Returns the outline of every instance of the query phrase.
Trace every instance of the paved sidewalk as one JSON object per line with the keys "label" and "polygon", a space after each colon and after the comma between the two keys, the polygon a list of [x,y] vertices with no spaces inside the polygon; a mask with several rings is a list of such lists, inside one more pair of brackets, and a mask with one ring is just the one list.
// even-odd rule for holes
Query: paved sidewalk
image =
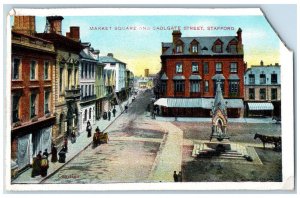
{"label": "paved sidewalk", "polygon": [[[156,116],[156,120],[161,121],[171,122],[175,121],[182,122],[211,122],[211,118],[205,118],[207,117],[202,118],[198,117],[166,117]],[[276,121],[271,118],[230,118],[229,117],[228,122],[237,123],[276,123]]]}
{"label": "paved sidewalk", "polygon": [[[45,177],[37,176],[34,178],[31,177],[32,168],[30,168],[21,174],[15,179],[12,182],[12,184],[16,184],[37,183],[41,183],[55,173],[69,162],[78,155],[89,146],[92,142],[92,137],[88,138],[87,139],[87,134],[86,132],[82,132],[76,139],[76,143],[72,144],[70,140],[68,142],[68,152],[66,155],[66,163],[61,163],[57,162],[55,163],[49,162],[49,167],[47,176]],[[123,112],[120,111],[119,105],[116,105],[117,112],[116,113],[116,117],[112,116],[110,121],[101,119],[102,120],[96,121],[95,125],[91,126],[93,127],[93,133],[97,126],[99,127],[101,131],[105,131]],[[131,104],[133,96],[130,97],[130,98],[122,103],[123,108],[124,110],[127,103]],[[50,161],[51,157],[51,154],[49,157],[49,161]]]}
{"label": "paved sidewalk", "polygon": [[162,128],[163,128],[167,131],[160,149],[158,153],[151,172],[149,176],[149,181],[154,182],[152,181],[159,182],[174,182],[173,175],[174,170],[178,173],[180,170],[181,172],[182,155],[183,135],[183,131],[171,123],[167,122],[159,122]]}

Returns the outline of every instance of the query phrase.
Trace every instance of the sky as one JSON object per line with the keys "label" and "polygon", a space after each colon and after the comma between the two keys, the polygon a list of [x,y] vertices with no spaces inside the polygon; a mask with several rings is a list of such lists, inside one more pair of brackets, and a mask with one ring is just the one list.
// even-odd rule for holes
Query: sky
{"label": "sky", "polygon": [[[70,26],[80,26],[80,36],[82,42],[90,42],[94,49],[99,49],[102,55],[107,55],[107,53],[113,53],[114,57],[126,63],[128,68],[138,76],[143,75],[145,67],[149,69],[151,73],[156,73],[160,70],[161,64],[160,56],[161,54],[161,42],[172,42],[172,31],[167,27],[181,27],[182,37],[189,36],[235,36],[238,28],[242,28],[242,37],[244,48],[244,60],[249,66],[258,65],[262,59],[265,64],[274,64],[280,61],[279,48],[280,41],[276,34],[263,16],[173,16],[83,16],[73,17],[63,16],[62,29],[63,36],[68,32]],[[44,32],[46,21],[45,17],[36,17],[36,32]],[[184,30],[184,26],[201,27],[204,29],[196,30]],[[230,27],[226,30],[219,29],[215,30],[207,29],[207,27]],[[130,30],[126,29],[116,30],[115,27],[120,28],[135,27],[137,30]],[[144,31],[139,29],[144,27]]]}

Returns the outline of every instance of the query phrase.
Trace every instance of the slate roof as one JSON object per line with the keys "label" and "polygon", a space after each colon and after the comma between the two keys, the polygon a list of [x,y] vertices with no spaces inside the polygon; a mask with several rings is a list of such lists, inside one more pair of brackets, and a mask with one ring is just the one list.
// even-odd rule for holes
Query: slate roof
{"label": "slate roof", "polygon": [[92,55],[91,56],[89,52],[88,54],[83,51],[80,52],[80,57],[86,59],[91,59],[89,60],[97,61]]}
{"label": "slate roof", "polygon": [[[199,43],[198,48],[198,53],[195,54],[198,55],[243,55],[243,52],[237,53],[232,53],[227,51],[226,49],[230,41],[234,40],[238,41],[236,36],[222,36],[218,37],[215,36],[211,37],[183,37],[179,38],[183,43],[183,53],[173,53],[173,49],[174,51],[176,47],[174,43],[162,43],[162,47],[166,47],[168,48],[162,55],[162,56],[167,55],[194,55],[195,53],[190,52],[189,48],[192,41],[195,40]],[[212,51],[212,48],[216,40],[218,40],[218,39],[222,41],[223,45],[223,52],[221,53],[216,53]]]}
{"label": "slate roof", "polygon": [[189,78],[189,80],[201,80],[202,79],[200,75],[198,75],[192,74]]}
{"label": "slate roof", "polygon": [[182,75],[176,75],[178,76],[174,76],[173,79],[174,80],[185,80],[185,77]]}
{"label": "slate roof", "polygon": [[168,78],[166,74],[167,73],[163,73],[162,78],[161,76],[161,80],[168,80]]}
{"label": "slate roof", "polygon": [[100,56],[99,58],[99,62],[106,63],[118,63],[127,64],[113,57],[109,56]]}
{"label": "slate roof", "polygon": [[223,74],[216,74],[211,78],[214,80],[225,80],[225,78]]}
{"label": "slate roof", "polygon": [[232,80],[240,80],[240,79],[237,74],[230,74],[229,78],[227,79]]}

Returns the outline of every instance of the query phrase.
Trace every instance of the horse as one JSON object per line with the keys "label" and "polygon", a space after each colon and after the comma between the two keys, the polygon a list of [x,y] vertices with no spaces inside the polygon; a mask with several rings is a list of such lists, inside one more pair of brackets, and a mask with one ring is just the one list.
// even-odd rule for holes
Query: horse
{"label": "horse", "polygon": [[259,139],[263,142],[263,146],[265,150],[265,145],[266,143],[270,143],[275,145],[275,150],[279,150],[281,146],[281,137],[271,136],[263,135],[256,133],[254,137],[254,139],[260,138]]}

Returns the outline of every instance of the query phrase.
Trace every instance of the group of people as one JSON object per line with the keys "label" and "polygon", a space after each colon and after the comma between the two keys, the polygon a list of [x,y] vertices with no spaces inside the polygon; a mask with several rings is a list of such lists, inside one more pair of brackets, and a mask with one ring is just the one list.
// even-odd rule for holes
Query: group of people
{"label": "group of people", "polygon": [[[33,159],[32,170],[31,177],[35,177],[40,175],[43,177],[47,176],[48,171],[49,167],[49,162],[48,158],[50,154],[48,153],[48,149],[45,149],[43,153],[40,150],[38,153]],[[55,144],[52,143],[51,148],[51,161],[52,163],[56,163],[57,161],[60,163],[65,163],[66,155],[66,154],[68,150],[67,143],[67,139],[65,139],[63,145],[63,146],[59,153],[58,152],[56,147]],[[58,157],[59,155],[59,159]]]}
{"label": "group of people", "polygon": [[183,172],[179,171],[178,175],[175,170],[173,174],[174,182],[182,182],[182,173]]}

